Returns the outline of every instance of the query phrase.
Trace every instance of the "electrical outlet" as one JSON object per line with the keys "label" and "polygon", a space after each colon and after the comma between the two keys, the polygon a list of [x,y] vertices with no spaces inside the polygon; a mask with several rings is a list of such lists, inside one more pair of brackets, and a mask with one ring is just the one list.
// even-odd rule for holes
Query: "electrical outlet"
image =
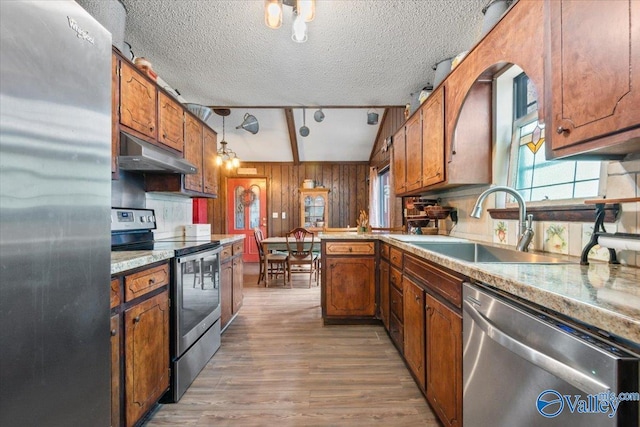
{"label": "electrical outlet", "polygon": [[286,212],[282,212],[281,214],[281,218],[284,219],[286,219]]}
{"label": "electrical outlet", "polygon": [[278,212],[273,212],[272,214],[272,218],[277,219],[278,217]]}

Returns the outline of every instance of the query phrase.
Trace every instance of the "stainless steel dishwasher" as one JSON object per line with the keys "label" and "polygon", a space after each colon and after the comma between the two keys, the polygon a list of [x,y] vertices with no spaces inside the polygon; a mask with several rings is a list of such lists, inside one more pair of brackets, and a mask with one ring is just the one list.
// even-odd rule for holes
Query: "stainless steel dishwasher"
{"label": "stainless steel dishwasher", "polygon": [[464,427],[509,426],[563,426],[638,426],[639,420],[638,384],[639,380],[638,357],[625,349],[555,317],[500,295],[485,286],[465,283],[463,287],[463,423]]}

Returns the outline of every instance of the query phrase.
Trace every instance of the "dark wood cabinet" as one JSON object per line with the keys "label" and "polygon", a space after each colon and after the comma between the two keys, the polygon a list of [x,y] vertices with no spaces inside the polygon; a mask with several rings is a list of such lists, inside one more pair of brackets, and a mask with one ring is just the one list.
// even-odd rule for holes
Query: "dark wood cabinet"
{"label": "dark wood cabinet", "polygon": [[403,124],[393,137],[392,160],[392,176],[395,195],[406,194],[406,147],[405,128]]}
{"label": "dark wood cabinet", "polygon": [[200,193],[203,192],[203,173],[202,169],[203,149],[203,125],[193,116],[187,114],[185,121],[185,159],[196,166],[199,171],[195,174],[184,175],[184,189]]}
{"label": "dark wood cabinet", "polygon": [[404,356],[406,361],[421,389],[424,391],[425,386],[425,292],[421,287],[408,277],[403,276],[402,280],[403,286],[403,304],[404,326]]}
{"label": "dark wood cabinet", "polygon": [[233,243],[229,243],[223,246],[220,257],[221,263],[220,282],[221,290],[221,327],[223,331],[235,317],[239,311],[243,303],[243,261],[242,257],[243,251],[243,241],[238,241]]}
{"label": "dark wood cabinet", "polygon": [[386,330],[389,331],[390,301],[390,263],[385,259],[380,259],[379,276],[379,288],[380,292],[379,305],[379,316]]}
{"label": "dark wood cabinet", "polygon": [[112,135],[111,158],[111,166],[112,178],[117,178],[118,167],[117,158],[119,154],[119,106],[120,102],[119,81],[119,72],[120,62],[118,56],[112,53],[112,70],[111,90],[112,100],[111,104],[112,114],[112,122],[111,131]]}
{"label": "dark wood cabinet", "polygon": [[120,61],[120,124],[140,133],[155,140],[157,136],[157,90],[156,85],[145,77],[137,70],[133,64],[125,61]]}
{"label": "dark wood cabinet", "polygon": [[423,109],[419,109],[405,124],[406,140],[406,157],[405,170],[406,176],[405,191],[410,192],[414,191],[422,187],[422,165],[423,161],[422,148],[423,135],[422,130],[422,113]]}
{"label": "dark wood cabinet", "polygon": [[458,426],[462,424],[462,319],[459,314],[451,309],[431,295],[426,294],[426,339],[428,344],[426,348],[426,373],[427,381],[426,392],[428,400],[445,426]]}
{"label": "dark wood cabinet", "polygon": [[169,306],[168,291],[164,291],[124,311],[125,385],[125,398],[126,426],[133,426],[141,416],[148,412],[169,387]]}
{"label": "dark wood cabinet", "polygon": [[640,1],[626,0],[612,2],[590,1],[546,0],[546,16],[549,24],[547,62],[545,69],[546,100],[546,140],[549,141],[547,156],[558,157],[574,154],[619,155],[634,151],[640,151]]}
{"label": "dark wood cabinet", "polygon": [[111,348],[111,427],[119,427],[121,424],[121,386],[121,361],[120,350],[121,346],[120,319],[120,315],[118,313],[111,315],[110,322]]}
{"label": "dark wood cabinet", "polygon": [[426,187],[440,183],[445,179],[445,170],[444,153],[445,143],[444,132],[445,128],[444,117],[444,87],[440,86],[425,102],[423,111],[422,128],[422,167],[421,186]]}
{"label": "dark wood cabinet", "polygon": [[216,163],[217,153],[217,134],[213,130],[206,126],[203,127],[203,157],[202,161],[203,181],[203,192],[209,195],[218,195],[219,167]]}
{"label": "dark wood cabinet", "polygon": [[322,304],[323,318],[325,323],[339,322],[345,320],[357,320],[370,321],[375,320],[376,312],[376,272],[375,241],[346,241],[322,240]]}
{"label": "dark wood cabinet", "polygon": [[158,141],[182,154],[184,146],[185,120],[185,116],[183,107],[171,97],[159,91],[158,96]]}
{"label": "dark wood cabinet", "polygon": [[403,301],[402,276],[400,272],[391,266],[390,273],[389,302],[390,307],[389,326],[389,335],[401,354],[404,354],[404,340],[403,309]]}

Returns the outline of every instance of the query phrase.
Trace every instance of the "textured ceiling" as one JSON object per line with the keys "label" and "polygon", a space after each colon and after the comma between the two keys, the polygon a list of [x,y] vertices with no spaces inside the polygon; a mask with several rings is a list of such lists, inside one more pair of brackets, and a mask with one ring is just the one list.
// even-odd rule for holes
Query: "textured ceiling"
{"label": "textured ceiling", "polygon": [[[125,37],[135,55],[149,58],[156,72],[187,101],[206,105],[236,107],[309,107],[306,121],[312,132],[307,138],[297,137],[301,161],[368,160],[378,126],[366,125],[366,112],[369,106],[403,105],[411,101],[411,95],[433,80],[433,64],[471,48],[479,39],[483,17],[481,9],[489,0],[394,0],[317,0],[316,19],[308,25],[308,42],[300,44],[291,41],[292,8],[284,6],[283,26],[277,30],[268,29],[264,23],[263,1],[241,0],[195,1],[152,0],[123,0],[128,12]],[[264,161],[292,161],[292,153],[283,110],[269,109],[234,108],[231,113],[239,118],[230,126],[233,116],[228,117],[226,139],[243,160]],[[245,112],[250,112],[260,119],[261,129],[257,135],[235,130]],[[326,120],[316,124],[312,117],[316,106],[361,106],[363,110],[343,109],[325,110]],[[294,109],[296,130],[302,125],[301,110]],[[222,130],[216,117],[209,122],[219,134]]]}

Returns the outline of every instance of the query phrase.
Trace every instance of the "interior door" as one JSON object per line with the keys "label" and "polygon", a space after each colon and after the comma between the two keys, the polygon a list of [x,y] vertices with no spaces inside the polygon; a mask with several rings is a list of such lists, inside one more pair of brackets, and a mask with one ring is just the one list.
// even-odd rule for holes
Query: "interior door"
{"label": "interior door", "polygon": [[245,235],[243,261],[248,262],[259,262],[259,256],[254,237],[254,229],[259,226],[266,237],[268,236],[266,227],[267,223],[266,208],[267,208],[266,189],[266,178],[228,178],[227,183],[227,234],[241,234]]}

